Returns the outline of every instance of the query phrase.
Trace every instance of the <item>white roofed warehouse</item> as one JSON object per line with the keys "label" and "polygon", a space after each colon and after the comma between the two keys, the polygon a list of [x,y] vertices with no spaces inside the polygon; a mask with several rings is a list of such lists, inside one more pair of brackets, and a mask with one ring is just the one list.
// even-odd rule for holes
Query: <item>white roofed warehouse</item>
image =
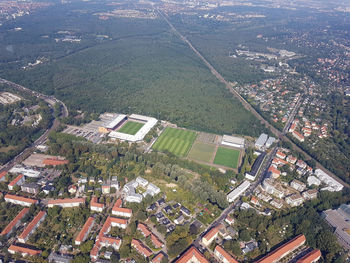
{"label": "white roofed warehouse", "polygon": [[225,145],[238,148],[244,148],[245,143],[245,139],[240,137],[225,135],[224,134],[222,140],[221,144],[224,145]]}

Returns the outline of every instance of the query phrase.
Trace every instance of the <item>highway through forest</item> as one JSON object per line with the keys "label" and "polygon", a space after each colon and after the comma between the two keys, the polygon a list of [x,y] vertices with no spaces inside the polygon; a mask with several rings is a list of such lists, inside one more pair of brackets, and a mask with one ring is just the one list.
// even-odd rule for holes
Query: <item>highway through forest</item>
{"label": "highway through forest", "polygon": [[[294,149],[302,154],[308,159],[314,160],[316,163],[316,167],[321,169],[327,173],[337,181],[342,184],[346,187],[350,188],[350,185],[335,175],[327,169],[297,145],[293,142],[286,136],[287,127],[286,125],[282,132],[276,128],[272,125],[263,117],[236,91],[229,82],[225,80],[223,76],[207,61],[203,56],[192,44],[189,40],[178,31],[164,14],[157,8],[157,11],[175,33],[177,35],[181,38],[181,40],[185,42],[192,50],[204,63],[208,67],[211,72],[219,81],[223,83],[228,90],[241,102],[245,109],[251,112],[256,118],[260,120],[262,124],[266,127],[270,129],[270,130],[275,136],[281,140],[291,143]],[[288,122],[291,123],[291,117]]]}
{"label": "highway through forest", "polygon": [[[58,127],[60,123],[58,119],[54,117],[54,119],[50,127],[31,145],[23,150],[23,151],[13,158],[8,162],[1,167],[0,172],[9,170],[16,164],[21,162],[27,158],[35,150],[36,146],[37,146],[46,142],[49,133],[54,130]],[[61,101],[52,96],[45,95],[41,93],[34,91],[20,85],[4,79],[0,78],[0,84],[5,84],[21,92],[24,92],[43,100],[51,107],[54,115],[54,106],[57,102],[61,105],[62,117],[68,117],[69,113],[67,108],[65,104]]]}

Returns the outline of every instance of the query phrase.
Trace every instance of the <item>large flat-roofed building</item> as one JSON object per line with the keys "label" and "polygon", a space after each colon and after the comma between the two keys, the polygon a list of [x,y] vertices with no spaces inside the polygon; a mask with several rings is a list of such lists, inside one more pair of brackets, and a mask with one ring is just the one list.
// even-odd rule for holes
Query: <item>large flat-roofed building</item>
{"label": "large flat-roofed building", "polygon": [[258,173],[264,160],[265,160],[266,154],[265,152],[258,152],[259,155],[258,156],[254,162],[254,163],[250,171],[245,173],[245,177],[249,180],[253,181],[255,180]]}
{"label": "large flat-roofed building", "polygon": [[316,169],[315,172],[315,174],[319,180],[328,185],[329,186],[324,189],[320,189],[322,190],[335,191],[340,191],[343,189],[343,185],[342,184],[338,182],[333,178],[322,170],[320,169]]}
{"label": "large flat-roofed building", "polygon": [[240,137],[225,135],[224,134],[221,143],[223,145],[225,145],[238,148],[244,148],[245,143],[245,139]]}
{"label": "large flat-roofed building", "polygon": [[27,177],[37,178],[41,176],[41,172],[39,171],[34,170],[29,168],[24,167],[20,165],[17,165],[15,166],[9,170],[10,173],[17,174],[22,174]]}
{"label": "large flat-roofed building", "polygon": [[336,230],[334,232],[339,242],[346,250],[350,250],[350,205],[348,205],[342,204],[338,209],[334,210],[329,210],[323,211],[322,216],[327,222],[330,225]]}
{"label": "large flat-roofed building", "polygon": [[136,114],[131,114],[128,119],[146,123],[135,133],[137,134],[134,135],[128,134],[115,131],[110,132],[108,136],[112,138],[121,140],[126,141],[135,142],[143,140],[143,139],[148,132],[155,126],[158,121],[158,120],[152,117],[149,117]]}
{"label": "large flat-roofed building", "polygon": [[306,239],[304,235],[299,235],[281,246],[277,248],[256,262],[257,263],[273,263],[277,262],[303,245],[306,241]]}
{"label": "large flat-roofed building", "polygon": [[259,150],[263,150],[266,142],[268,138],[268,135],[263,133],[263,134],[260,135],[258,139],[257,139],[255,143],[255,147]]}
{"label": "large flat-roofed building", "polygon": [[229,202],[233,202],[240,196],[249,188],[250,184],[250,182],[248,181],[244,181],[243,183],[233,190],[227,195],[227,201]]}
{"label": "large flat-roofed building", "polygon": [[105,124],[104,126],[100,126],[98,129],[99,132],[102,133],[107,133],[113,130],[118,128],[127,118],[127,116],[123,114],[113,114],[113,116],[114,116],[112,120],[106,123]]}

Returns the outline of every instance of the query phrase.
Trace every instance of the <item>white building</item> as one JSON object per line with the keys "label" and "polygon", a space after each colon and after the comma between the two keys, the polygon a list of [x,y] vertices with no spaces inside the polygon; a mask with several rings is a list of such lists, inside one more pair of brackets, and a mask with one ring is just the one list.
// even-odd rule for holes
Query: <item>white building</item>
{"label": "white building", "polygon": [[263,149],[268,138],[268,135],[263,133],[263,134],[260,135],[258,139],[257,139],[255,143],[255,147],[260,150],[264,150]]}
{"label": "white building", "polygon": [[5,197],[5,201],[8,202],[15,204],[16,204],[29,207],[34,204],[37,204],[38,202],[39,201],[34,199],[28,198],[27,198],[20,196],[10,194],[6,194]]}
{"label": "white building", "polygon": [[244,148],[245,143],[245,139],[240,137],[225,135],[224,134],[221,143],[223,145],[232,146],[230,147]]}
{"label": "white building", "polygon": [[267,148],[270,148],[271,146],[276,140],[274,137],[269,137],[265,144],[266,149]]}
{"label": "white building", "polygon": [[10,173],[17,174],[23,174],[23,175],[28,177],[37,178],[41,176],[41,172],[39,171],[34,170],[29,168],[24,167],[20,165],[17,165],[15,166],[9,170]]}
{"label": "white building", "polygon": [[293,207],[301,205],[304,201],[303,197],[299,194],[293,194],[285,198],[286,203]]}
{"label": "white building", "polygon": [[315,172],[315,174],[319,180],[328,185],[327,189],[325,190],[332,191],[340,191],[343,189],[343,185],[342,184],[338,182],[326,173],[320,169],[316,169]]}
{"label": "white building", "polygon": [[148,181],[145,179],[139,176],[139,177],[136,178],[136,181],[140,186],[145,187],[148,185]]}
{"label": "white building", "polygon": [[48,207],[60,206],[64,208],[72,207],[76,207],[80,205],[85,203],[85,198],[75,198],[71,199],[60,199],[52,200],[48,201]]}
{"label": "white building", "polygon": [[141,141],[150,130],[155,126],[158,121],[157,119],[150,117],[134,114],[133,114],[129,116],[129,119],[134,119],[138,121],[146,122],[135,135],[125,134],[127,133],[122,133],[117,131],[113,131],[109,133],[109,137],[122,140],[133,142]]}
{"label": "white building", "polygon": [[232,191],[227,195],[227,200],[228,202],[232,202],[234,201],[240,196],[249,188],[250,184],[250,182],[248,181],[244,181],[244,182]]}
{"label": "white building", "polygon": [[146,197],[148,195],[152,196],[152,197],[158,194],[159,192],[160,194],[160,188],[155,185],[151,183],[150,182],[147,186],[147,188],[146,192],[143,193],[143,197]]}
{"label": "white building", "polygon": [[304,191],[306,187],[306,185],[298,180],[294,179],[290,184],[291,187],[300,192]]}

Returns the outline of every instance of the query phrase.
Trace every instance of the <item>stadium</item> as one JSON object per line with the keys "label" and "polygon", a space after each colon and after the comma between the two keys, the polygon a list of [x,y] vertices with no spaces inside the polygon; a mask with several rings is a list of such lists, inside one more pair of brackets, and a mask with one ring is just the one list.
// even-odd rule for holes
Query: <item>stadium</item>
{"label": "stadium", "polygon": [[129,116],[123,114],[119,114],[111,121],[105,125],[99,128],[99,132],[104,133],[109,133],[108,136],[113,139],[117,139],[125,141],[134,142],[142,141],[145,136],[156,124],[158,120],[154,118],[136,114],[133,114]]}

